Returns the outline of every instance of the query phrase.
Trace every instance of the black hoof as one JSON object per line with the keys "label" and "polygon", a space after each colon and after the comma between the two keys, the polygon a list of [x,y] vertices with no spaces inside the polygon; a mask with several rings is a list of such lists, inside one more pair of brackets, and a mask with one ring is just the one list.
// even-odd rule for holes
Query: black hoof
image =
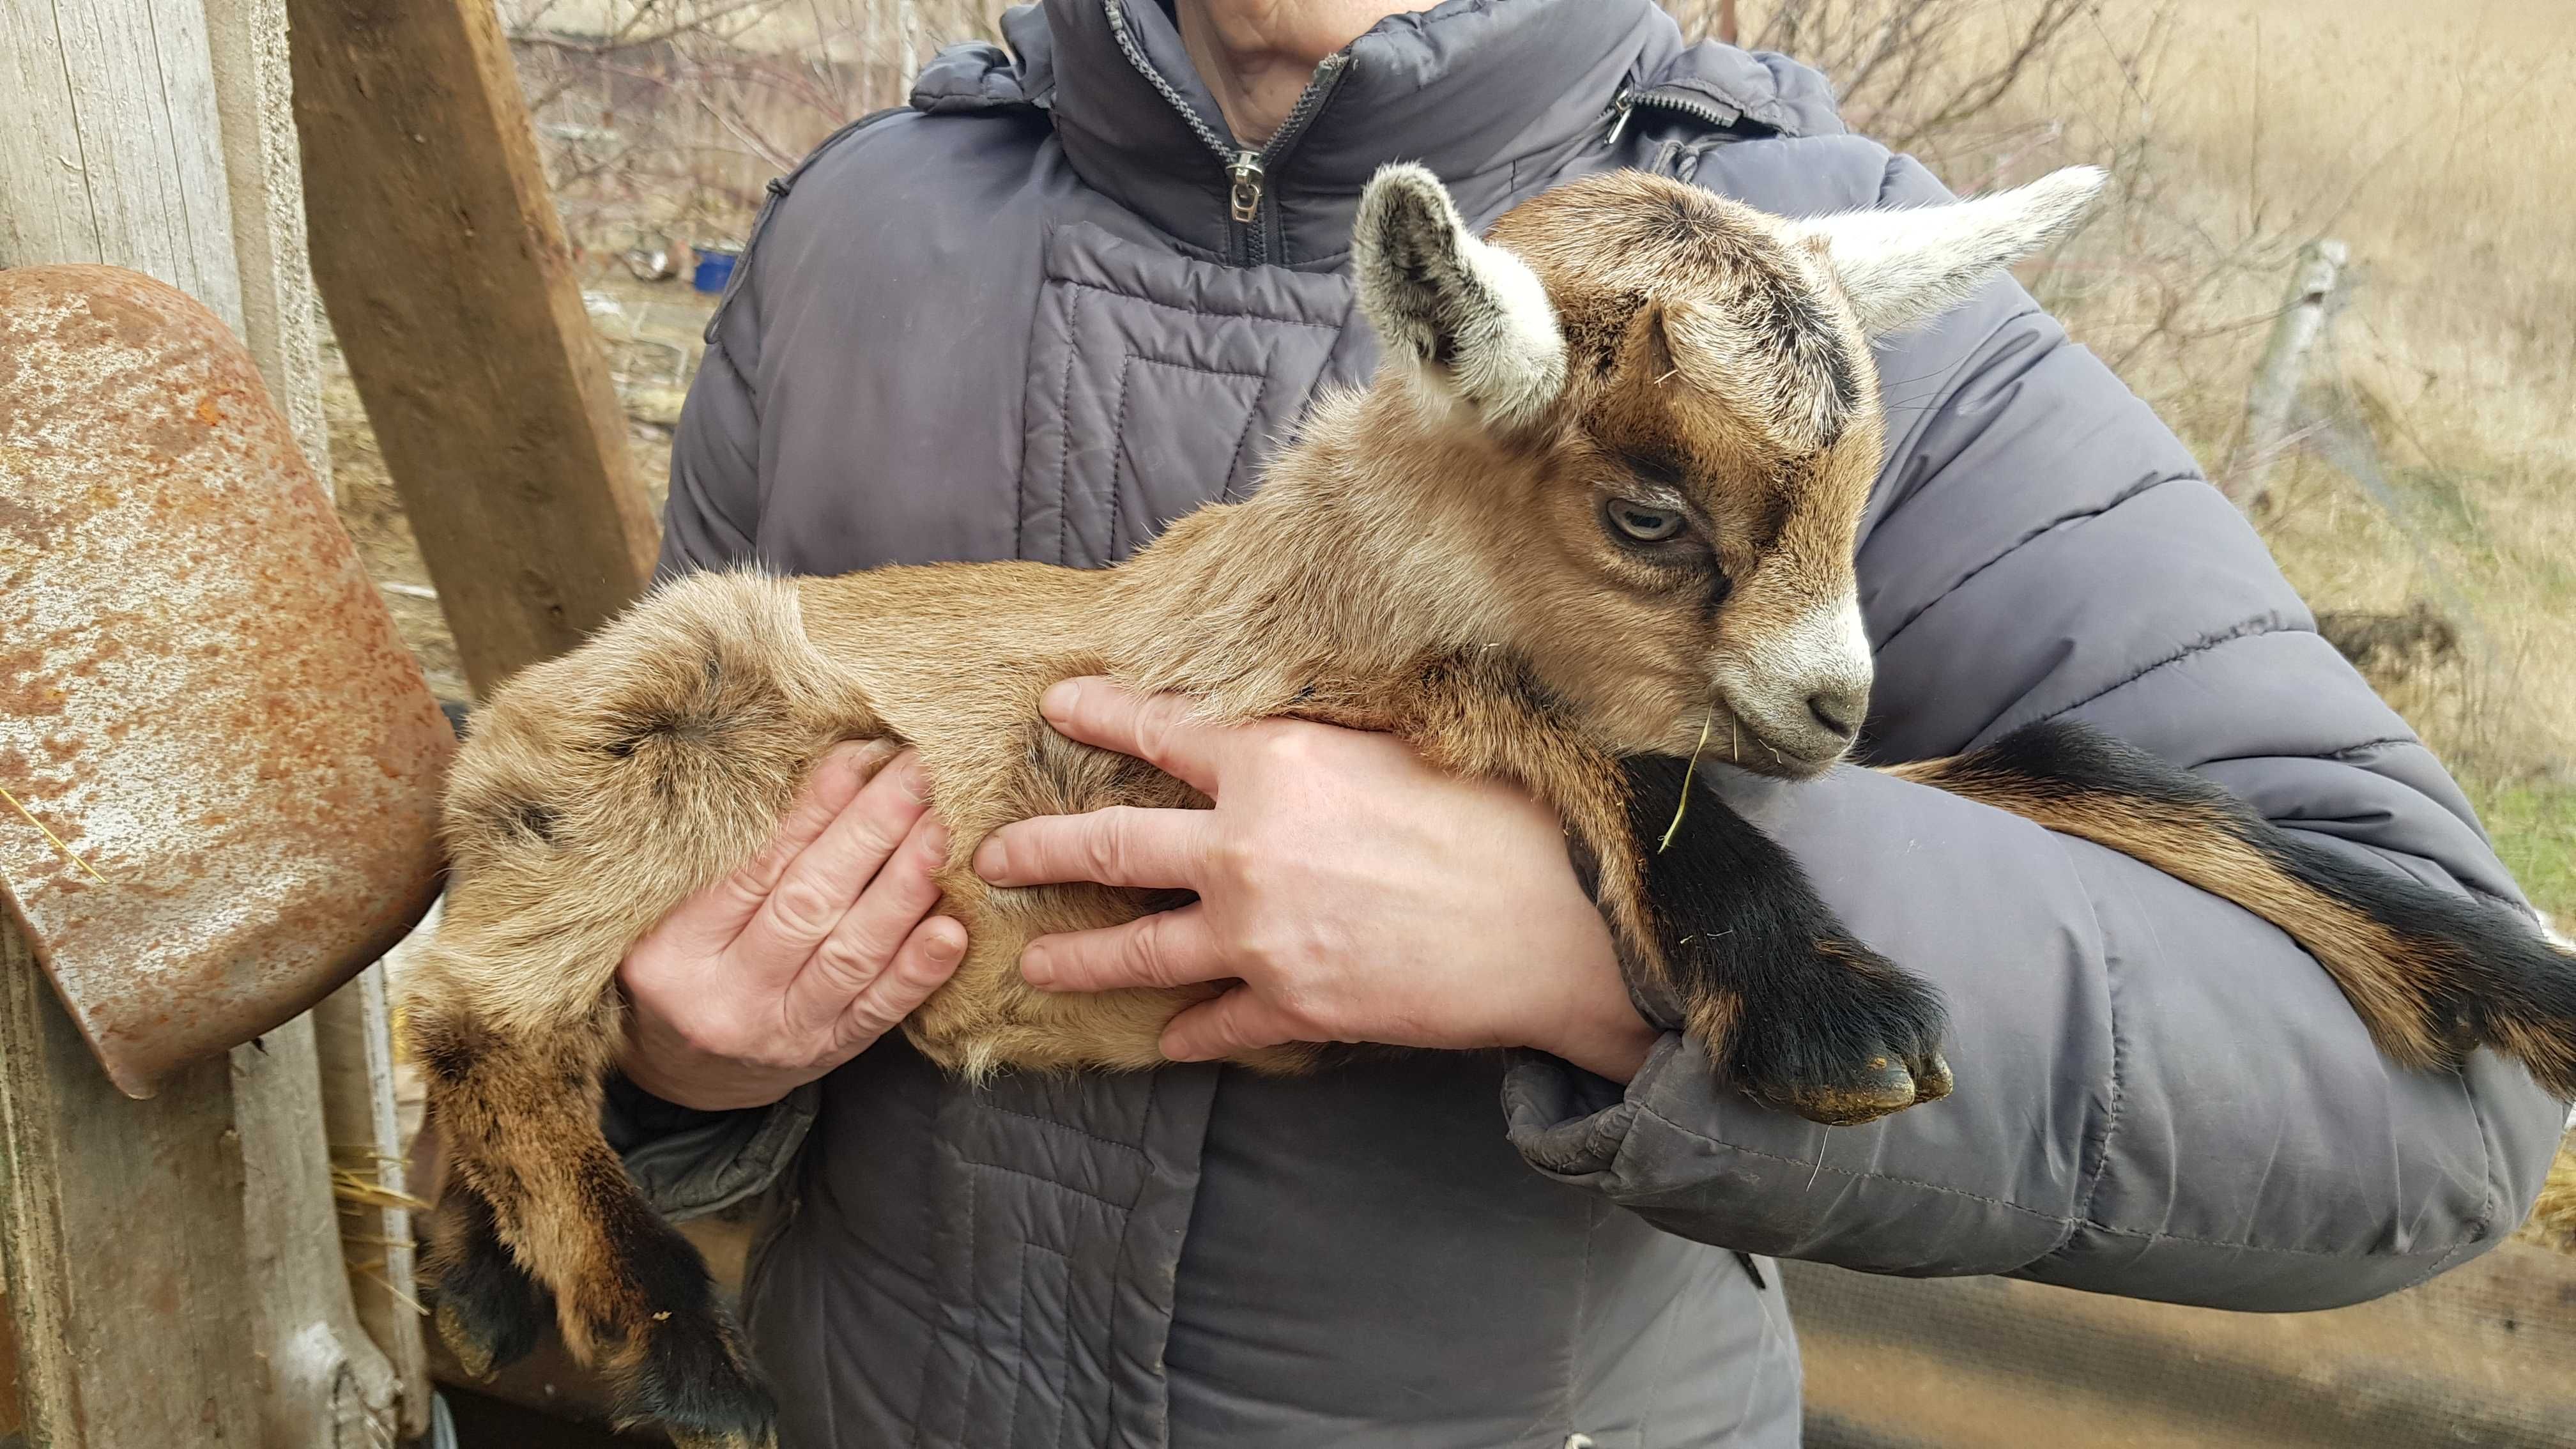
{"label": "black hoof", "polygon": [[654,1322],[644,1336],[644,1350],[625,1386],[624,1407],[634,1419],[660,1424],[681,1449],[772,1449],[776,1442],[776,1404],[753,1370],[735,1329],[716,1312],[702,1311],[675,1312]]}
{"label": "black hoof", "polygon": [[1770,982],[1758,998],[1746,998],[1730,1044],[1731,1079],[1750,1096],[1822,1124],[1858,1125],[1949,1095],[1954,1082],[1940,1048],[1946,1016],[1932,987],[1854,942],[1831,942]]}
{"label": "black hoof", "polygon": [[430,1281],[433,1324],[462,1367],[478,1379],[533,1352],[555,1320],[553,1295],[524,1272],[498,1239],[489,1204],[462,1186],[450,1186],[430,1227],[424,1264]]}
{"label": "black hoof", "polygon": [[1927,1099],[1909,1068],[1881,1057],[1873,1059],[1845,1081],[1786,1084],[1757,1094],[1766,1100],[1811,1121],[1831,1125],[1859,1125],[1884,1117]]}

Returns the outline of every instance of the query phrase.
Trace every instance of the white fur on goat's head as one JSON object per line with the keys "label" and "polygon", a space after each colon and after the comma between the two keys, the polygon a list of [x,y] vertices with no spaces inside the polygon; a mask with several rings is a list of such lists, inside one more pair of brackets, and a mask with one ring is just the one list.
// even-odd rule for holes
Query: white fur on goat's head
{"label": "white fur on goat's head", "polygon": [[1790,224],[1789,234],[1822,252],[1865,333],[1873,338],[1914,330],[1961,303],[2001,271],[2067,233],[2087,212],[2108,176],[2099,167],[2081,166],[2062,169],[2022,187],[1955,203],[1841,213]]}
{"label": "white fur on goat's head", "polygon": [[1630,171],[1583,179],[1524,202],[1477,239],[1429,172],[1409,164],[1382,170],[1362,198],[1352,259],[1360,302],[1413,395],[1437,401],[1407,431],[1443,438],[1461,457],[1400,466],[1476,496],[1445,516],[1481,510],[1497,531],[1483,546],[1489,594],[1552,689],[1585,701],[1639,749],[1687,750],[1709,719],[1745,764],[1796,776],[1826,768],[1860,728],[1872,671],[1853,570],[1858,529],[1879,465],[1885,423],[1869,339],[1923,325],[2074,223],[2101,185],[2102,173],[2079,167],[2011,192],[1954,204],[1789,221],[1667,179]]}
{"label": "white fur on goat's head", "polygon": [[1437,177],[1419,165],[1404,163],[1383,167],[1365,191],[1353,233],[1353,269],[1361,306],[1392,356],[1409,365],[1418,381],[1469,406],[1491,427],[1510,432],[1537,420],[1563,388],[1565,348],[1553,308],[1539,279],[1518,258],[1471,235]]}

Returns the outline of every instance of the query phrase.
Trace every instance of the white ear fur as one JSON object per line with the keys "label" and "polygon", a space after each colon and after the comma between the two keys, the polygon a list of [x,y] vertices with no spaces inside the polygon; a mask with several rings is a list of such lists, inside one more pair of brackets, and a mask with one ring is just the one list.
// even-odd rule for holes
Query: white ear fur
{"label": "white ear fur", "polygon": [[1414,363],[1423,379],[1476,408],[1491,425],[1510,430],[1535,420],[1563,388],[1566,348],[1544,286],[1520,259],[1469,234],[1443,185],[1420,165],[1399,162],[1380,169],[1363,194],[1353,236],[1353,268],[1359,303],[1391,354]]}
{"label": "white ear fur", "polygon": [[2106,181],[2107,173],[2094,166],[2064,168],[2022,187],[1961,202],[1913,208],[1849,212],[1791,224],[1794,237],[1820,240],[1866,335],[1876,337],[1917,328],[1970,296],[1992,275],[2046,245],[2080,220]]}

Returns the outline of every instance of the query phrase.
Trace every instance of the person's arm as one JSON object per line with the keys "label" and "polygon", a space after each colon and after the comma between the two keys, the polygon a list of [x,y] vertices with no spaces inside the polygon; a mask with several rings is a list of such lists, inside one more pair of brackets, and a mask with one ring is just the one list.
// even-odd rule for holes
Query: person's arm
{"label": "person's arm", "polygon": [[657,579],[750,563],[755,557],[754,525],[757,515],[759,412],[750,374],[758,359],[759,335],[754,306],[744,303],[723,305],[711,323],[699,369],[690,386],[674,436]]}
{"label": "person's arm", "polygon": [[[2502,1240],[2530,1207],[2566,1113],[2516,1066],[2480,1053],[2464,1075],[2407,1073],[2382,1059],[2321,968],[2269,924],[2125,858],[1928,789],[1858,770],[1789,789],[1734,778],[1728,792],[1795,854],[1858,935],[1941,986],[1951,1003],[1955,1095],[1866,1129],[1827,1131],[1748,1105],[1715,1084],[1695,1044],[1670,1036],[1624,1093],[1537,1059],[1516,1068],[1507,1097],[1512,1134],[1533,1163],[1681,1233],[1740,1248],[1904,1274],[1996,1272],[2123,1294],[2251,1309],[2328,1307],[2401,1287]],[[2254,534],[2148,409],[2008,284],[1881,357],[1901,406],[1860,573],[1880,678],[1869,735],[1881,759],[1946,755],[2043,717],[2074,717],[2211,776],[2277,822],[2343,843],[2356,859],[2448,888],[2513,899],[2513,888],[2441,767],[2323,639]],[[1918,166],[1891,162],[1885,204],[1921,204],[1947,195]]]}
{"label": "person's arm", "polygon": [[[2269,923],[2124,857],[1925,787],[1857,769],[1786,787],[1711,770],[1735,804],[1788,848],[1859,937],[1942,987],[1951,1005],[1954,1094],[1866,1127],[1830,1130],[1755,1105],[1723,1086],[1701,1045],[1674,1030],[1646,1031],[1601,971],[1607,944],[1577,944],[1561,844],[1455,781],[1439,787],[1321,725],[1269,722],[1222,731],[1102,690],[1049,709],[1058,729],[1205,781],[1216,811],[1111,811],[1007,826],[976,858],[989,880],[1092,880],[1194,888],[1197,907],[1033,944],[1024,971],[1051,990],[1240,979],[1243,985],[1175,1020],[1164,1050],[1191,1059],[1291,1039],[1530,1045],[1506,1082],[1507,1130],[1533,1166],[1679,1233],[1734,1248],[1908,1275],[1999,1273],[2142,1297],[2273,1311],[2333,1306],[2402,1287],[2502,1240],[2537,1194],[2565,1111],[2517,1067],[2481,1052],[2461,1075],[2405,1072],[2382,1058],[2323,970]],[[2148,409],[2007,284],[1882,357],[1898,388],[1894,446],[1860,568],[1881,682],[1869,735],[1884,760],[1951,754],[2038,718],[2067,714],[2210,775],[2279,823],[2346,843],[2357,859],[2441,886],[2512,898],[2512,887],[2443,771],[2326,643],[2255,537]],[[1917,167],[1891,165],[1889,203],[1941,195]]]}
{"label": "person's arm", "polygon": [[[923,810],[918,774],[908,760],[877,773],[884,751],[844,751],[826,759],[768,847],[737,872],[684,902],[631,949],[618,974],[628,1007],[626,1054],[606,1082],[602,1129],[657,1209],[676,1219],[718,1210],[766,1188],[794,1156],[814,1118],[819,1078],[882,1037],[944,981],[964,954],[964,931],[954,919],[929,915],[940,895],[931,875],[945,853],[945,830]],[[760,416],[752,380],[760,343],[756,300],[738,295],[719,310],[676,434],[658,577],[747,564],[755,559]]]}

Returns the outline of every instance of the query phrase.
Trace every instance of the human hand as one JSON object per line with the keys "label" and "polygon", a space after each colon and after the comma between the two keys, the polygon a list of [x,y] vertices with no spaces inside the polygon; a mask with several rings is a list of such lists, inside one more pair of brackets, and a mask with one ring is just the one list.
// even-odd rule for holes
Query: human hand
{"label": "human hand", "polygon": [[1212,811],[1111,808],[1014,823],[990,835],[975,855],[977,873],[998,886],[1077,882],[1196,891],[1198,902],[1116,927],[1037,938],[1022,953],[1023,976],[1039,989],[1070,992],[1239,980],[1226,994],[1181,1012],[1160,1041],[1171,1060],[1208,1060],[1285,1042],[1366,1042],[1453,1049],[1525,1044],[1623,1082],[1641,1066],[1657,1035],[1630,1006],[1606,926],[1574,877],[1559,820],[1520,789],[1442,774],[1394,737],[1287,719],[1218,727],[1193,720],[1183,697],[1139,697],[1103,678],[1060,682],[1042,703],[1048,721],[1071,739],[1141,757],[1214,799]]}
{"label": "human hand", "polygon": [[640,1088],[684,1107],[717,1110],[766,1105],[850,1059],[889,1031],[947,980],[966,950],[965,928],[951,917],[928,915],[941,896],[932,874],[944,863],[948,832],[926,809],[927,783],[916,757],[879,742],[838,746],[824,757],[769,844],[739,870],[683,901],[629,951],[618,972],[632,1010],[622,1070]]}

